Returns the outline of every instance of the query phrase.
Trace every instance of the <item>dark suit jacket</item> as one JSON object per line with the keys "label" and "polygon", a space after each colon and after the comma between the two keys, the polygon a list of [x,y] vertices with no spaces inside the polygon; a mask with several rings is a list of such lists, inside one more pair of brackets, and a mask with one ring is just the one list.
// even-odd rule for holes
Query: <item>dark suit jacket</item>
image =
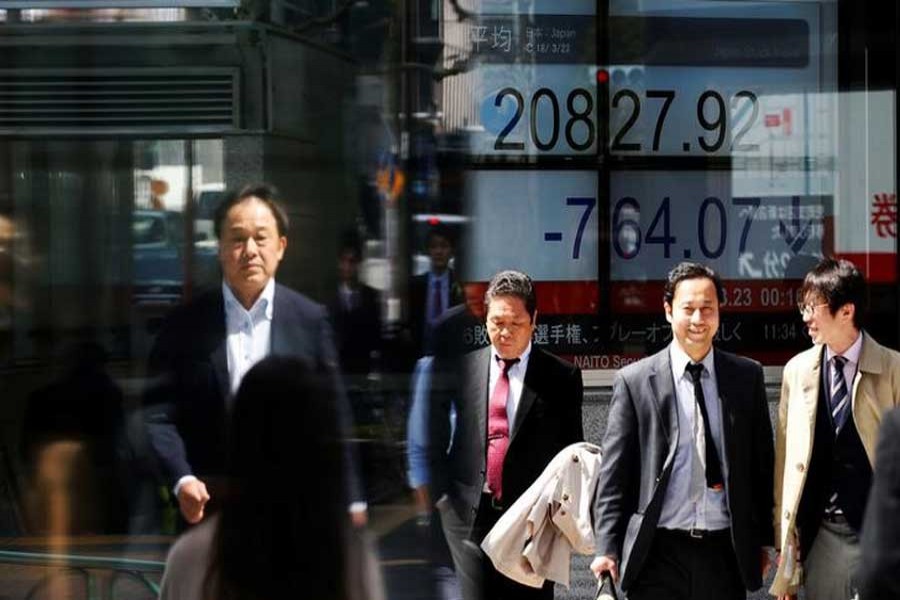
{"label": "dark suit jacket", "polygon": [[336,341],[342,372],[358,379],[368,374],[373,369],[372,353],[381,351],[381,321],[378,291],[368,285],[360,284],[355,292],[356,301],[353,307],[347,310],[338,291],[330,309],[331,318],[334,324]]}
{"label": "dark suit jacket", "polygon": [[[226,450],[227,416],[226,399],[229,395],[230,381],[227,364],[225,308],[221,288],[217,287],[178,309],[168,317],[151,351],[148,368],[151,382],[145,397],[145,420],[149,442],[167,483],[173,485],[184,475],[193,474],[201,478],[223,475]],[[271,329],[271,354],[293,356],[307,362],[314,371],[327,373],[334,387],[343,431],[350,432],[350,412],[337,367],[337,360],[326,312],[323,307],[287,287],[276,284]],[[351,500],[362,500],[362,493],[355,462],[348,445],[346,474]],[[299,464],[297,476],[301,476]]]}
{"label": "dark suit jacket", "polygon": [[886,415],[880,430],[876,456],[873,482],[863,523],[861,538],[861,553],[859,578],[860,596],[866,600],[886,600],[900,598],[900,579],[896,576],[900,568],[900,492],[900,409],[895,409]]}
{"label": "dark suit jacket", "polygon": [[[430,348],[426,348],[425,340],[426,326],[425,328],[426,308],[428,293],[428,272],[413,277],[410,281],[409,294],[409,329],[414,347],[414,351],[417,357],[426,354],[430,354]],[[448,303],[447,308],[460,304],[464,301],[463,295],[452,269],[448,269],[449,280]]]}
{"label": "dark suit jacket", "polygon": [[[622,369],[615,378],[594,508],[594,521],[597,555],[610,555],[619,558],[622,588],[627,590],[639,575],[655,534],[678,440],[677,402],[668,347],[658,353]],[[762,586],[760,548],[773,545],[773,440],[761,366],[757,362],[715,349],[714,357],[718,390],[722,403],[724,445],[728,464],[726,488],[731,516],[731,537],[746,589],[755,590]]]}
{"label": "dark suit jacket", "polygon": [[[436,358],[432,384],[430,461],[432,466],[432,497],[439,498],[446,493],[453,508],[461,519],[471,527],[485,482],[486,462],[487,407],[489,399],[489,362],[492,358],[492,348],[488,346],[449,361],[455,365],[450,368],[438,365],[443,360]],[[510,440],[503,466],[503,504],[509,506],[533,483],[556,454],[570,444],[583,440],[582,417],[581,411],[583,386],[580,370],[569,363],[532,345],[522,393],[510,434]],[[450,437],[449,412],[451,403],[455,405],[457,413],[456,426],[450,451],[446,453]]]}

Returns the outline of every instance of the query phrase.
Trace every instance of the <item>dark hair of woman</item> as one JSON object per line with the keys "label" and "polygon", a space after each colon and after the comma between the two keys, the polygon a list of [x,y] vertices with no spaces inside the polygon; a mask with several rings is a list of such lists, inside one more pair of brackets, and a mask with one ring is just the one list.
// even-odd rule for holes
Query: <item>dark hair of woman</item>
{"label": "dark hair of woman", "polygon": [[213,540],[209,567],[204,586],[204,597],[225,600],[272,600],[282,598],[314,598],[318,600],[345,600],[346,506],[341,451],[333,393],[323,376],[313,372],[300,360],[282,357],[268,357],[252,368],[243,379],[234,401],[227,460],[228,489],[224,496]]}

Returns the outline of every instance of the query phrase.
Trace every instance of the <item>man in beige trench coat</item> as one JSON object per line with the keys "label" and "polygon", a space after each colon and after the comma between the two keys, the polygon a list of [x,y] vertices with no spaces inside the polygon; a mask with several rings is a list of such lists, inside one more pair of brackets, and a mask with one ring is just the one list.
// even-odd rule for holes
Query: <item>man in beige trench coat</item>
{"label": "man in beige trench coat", "polygon": [[859,562],[859,535],[872,476],[878,429],[884,412],[900,404],[900,354],[878,344],[862,326],[863,306],[866,296],[866,284],[859,270],[847,260],[824,259],[806,275],[800,291],[800,311],[814,346],[792,358],[784,369],[776,435],[775,492],[774,520],[776,544],[780,553],[776,575],[770,592],[780,598],[795,596],[803,584],[807,600],[849,600],[857,593],[854,575]]}

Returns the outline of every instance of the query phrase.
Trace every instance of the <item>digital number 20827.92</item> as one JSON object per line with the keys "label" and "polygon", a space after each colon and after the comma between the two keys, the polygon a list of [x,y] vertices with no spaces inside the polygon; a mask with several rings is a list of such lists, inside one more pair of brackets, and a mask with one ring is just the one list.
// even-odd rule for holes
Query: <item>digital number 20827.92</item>
{"label": "digital number 20827.92", "polygon": [[[571,150],[579,152],[588,150],[594,145],[596,125],[593,119],[594,103],[592,94],[585,88],[574,88],[566,97],[566,114],[562,116],[559,99],[553,90],[543,87],[534,92],[529,101],[529,135],[532,143],[540,151],[553,151],[558,144],[562,127],[566,144]],[[698,146],[706,153],[713,153],[720,150],[728,138],[729,116],[723,96],[718,91],[708,90],[700,94],[696,102],[696,116],[698,125],[714,135],[708,139],[706,133],[697,137]],[[610,108],[628,112],[624,122],[612,135],[611,150],[615,152],[641,152],[644,145],[628,137],[640,117],[643,107],[641,96],[633,90],[621,89],[612,96]],[[493,148],[500,151],[524,151],[526,142],[509,140],[525,112],[526,100],[521,91],[510,86],[500,90],[494,98],[494,106],[500,108],[508,96],[515,102],[515,112],[496,137]],[[749,108],[752,114],[738,131],[733,132],[730,150],[736,152],[748,152],[758,150],[758,144],[742,143],[742,138],[754,125],[759,114],[758,98],[753,92],[742,90],[731,96],[730,103],[733,110]],[[646,101],[660,101],[650,149],[659,152],[668,111],[678,95],[675,90],[645,90]],[[538,127],[547,114],[549,110],[549,135],[546,127]],[[684,141],[682,149],[690,149],[690,141]]]}

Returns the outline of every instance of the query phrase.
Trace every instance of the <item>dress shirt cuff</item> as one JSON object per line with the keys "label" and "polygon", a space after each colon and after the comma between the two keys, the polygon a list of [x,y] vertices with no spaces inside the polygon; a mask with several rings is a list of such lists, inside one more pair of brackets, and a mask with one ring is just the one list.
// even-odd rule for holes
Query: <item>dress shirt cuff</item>
{"label": "dress shirt cuff", "polygon": [[614,561],[619,562],[619,558],[617,554],[613,553],[608,553],[596,552],[595,554],[595,558],[604,558],[604,557],[613,559]]}
{"label": "dress shirt cuff", "polygon": [[192,481],[196,481],[198,478],[193,475],[188,474],[183,476],[178,480],[173,488],[173,492],[176,499],[181,488],[184,484]]}
{"label": "dress shirt cuff", "polygon": [[349,505],[348,512],[353,513],[359,513],[367,511],[367,502],[361,501],[356,501],[358,502],[353,502]]}

